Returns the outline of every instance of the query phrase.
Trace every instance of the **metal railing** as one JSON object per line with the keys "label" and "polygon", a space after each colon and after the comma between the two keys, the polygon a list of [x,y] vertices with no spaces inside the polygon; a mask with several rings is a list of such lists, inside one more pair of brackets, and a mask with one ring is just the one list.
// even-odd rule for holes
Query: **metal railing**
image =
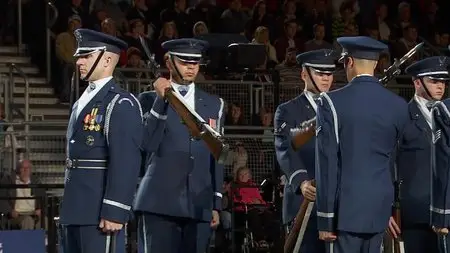
{"label": "metal railing", "polygon": [[[48,1],[46,7],[46,77],[48,82],[52,81],[51,80],[51,72],[52,58],[51,51],[52,53],[51,44],[53,33],[51,29],[56,22],[59,14],[58,10],[54,4],[53,5],[52,1]],[[51,18],[51,14],[52,10],[54,14]]]}
{"label": "metal railing", "polygon": [[[27,122],[29,121],[29,99],[30,95],[29,88],[29,81],[28,77],[20,67],[12,63],[8,65],[10,69],[9,76],[10,79],[8,93],[5,90],[5,105],[8,105],[9,113],[7,120],[11,121],[12,117],[12,110],[11,106],[14,102],[14,94],[15,84],[14,77],[13,73],[16,71],[24,80],[25,84],[24,93],[24,121]],[[25,148],[28,149],[29,139],[26,135],[25,140]],[[25,126],[25,133],[29,133],[29,126],[27,123]],[[28,158],[29,150],[26,150],[26,158]]]}

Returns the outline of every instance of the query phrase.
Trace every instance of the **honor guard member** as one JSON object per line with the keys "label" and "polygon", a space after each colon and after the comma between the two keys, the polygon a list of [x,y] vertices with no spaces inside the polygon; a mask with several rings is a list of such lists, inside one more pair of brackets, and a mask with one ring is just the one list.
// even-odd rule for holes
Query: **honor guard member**
{"label": "honor guard member", "polygon": [[[305,84],[305,89],[300,95],[293,99],[278,106],[274,117],[275,127],[275,145],[277,157],[280,166],[288,181],[285,185],[283,203],[283,222],[289,228],[297,213],[299,211],[301,202],[305,198],[311,201],[315,201],[315,195],[316,189],[311,183],[314,178],[315,172],[315,137],[303,146],[296,152],[292,147],[291,142],[296,129],[301,123],[311,119],[316,115],[317,104],[314,99],[322,92],[327,92],[331,87],[333,80],[333,73],[335,69],[335,59],[331,50],[315,50],[297,55],[297,62],[302,66],[301,77]],[[299,252],[325,252],[324,242],[318,239],[317,222],[314,210],[310,217],[305,234],[299,235],[303,237]]]}
{"label": "honor guard member", "polygon": [[432,120],[433,144],[431,178],[432,189],[431,196],[430,213],[431,211],[431,227],[437,235],[438,252],[447,253],[449,244],[450,214],[450,174],[449,170],[450,164],[450,99],[446,99],[441,102],[440,101],[435,103],[432,108]]}
{"label": "honor guard member", "polygon": [[184,98],[184,102],[189,105],[204,119],[209,119],[209,125],[221,133],[224,120],[223,113],[224,103],[221,98],[207,93],[200,89],[194,82],[199,70],[202,53],[208,45],[205,41],[191,39],[178,39],[165,42],[161,45],[168,53],[165,58],[165,62],[170,74],[170,80],[159,78],[154,82],[154,91],[140,98],[143,104],[153,104],[145,126],[144,149],[150,156],[145,174],[138,189],[135,205],[139,218],[138,226],[139,248],[140,252],[153,252],[176,253],[182,252],[197,253],[204,253],[208,246],[212,227],[218,226],[222,199],[223,167],[217,164],[203,141],[192,138],[188,130],[176,112],[164,98],[166,89],[171,88]]}
{"label": "honor guard member", "polygon": [[60,221],[63,226],[62,242],[64,249],[64,253],[91,253],[108,252],[113,249],[117,252],[125,252],[125,239],[123,231],[124,224],[128,222],[131,214],[131,207],[137,183],[137,178],[141,161],[141,150],[140,146],[143,132],[142,114],[139,102],[134,96],[120,87],[114,80],[112,76],[121,51],[127,47],[126,43],[114,37],[90,30],[84,29],[79,29],[74,32],[78,45],[75,55],[81,79],[88,81],[89,85],[79,99],[73,104],[67,134],[67,162],[64,193],[60,215]]}
{"label": "honor guard member", "polygon": [[392,217],[390,221],[389,231],[395,238],[400,232],[404,241],[406,253],[418,253],[427,252],[431,253],[438,252],[437,241],[436,235],[429,225],[430,219],[430,187],[431,180],[430,176],[431,162],[430,164],[431,154],[432,137],[431,124],[431,107],[434,102],[441,100],[445,92],[445,86],[449,79],[447,68],[449,62],[447,57],[436,56],[424,59],[409,66],[405,69],[406,74],[411,75],[415,90],[415,94],[409,103],[409,119],[402,136],[399,141],[396,157],[396,163],[398,179],[401,183],[400,191],[401,223],[401,231]]}
{"label": "honor guard member", "polygon": [[342,37],[336,40],[343,47],[342,59],[349,83],[346,87],[327,93],[322,93],[318,101],[316,129],[316,172],[317,194],[316,198],[318,222],[319,237],[327,242],[328,252],[343,253],[379,253],[383,237],[383,232],[387,229],[394,195],[390,170],[390,157],[394,149],[407,121],[408,109],[406,101],[385,88],[373,74],[381,51],[388,50],[386,45],[370,37]]}

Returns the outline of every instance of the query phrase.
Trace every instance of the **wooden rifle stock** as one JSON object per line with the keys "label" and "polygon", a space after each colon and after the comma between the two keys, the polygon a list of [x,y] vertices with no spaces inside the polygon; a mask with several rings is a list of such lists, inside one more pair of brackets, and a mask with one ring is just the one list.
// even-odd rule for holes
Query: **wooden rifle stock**
{"label": "wooden rifle stock", "polygon": [[[284,253],[296,253],[298,252],[293,252],[294,249],[305,218],[307,211],[308,207],[311,202],[305,198],[304,198],[301,204],[300,208],[295,217],[293,225],[285,241],[284,248]],[[311,184],[315,187],[315,180],[312,180]]]}
{"label": "wooden rifle stock", "polygon": [[315,136],[316,124],[316,117],[315,117],[311,119],[302,123],[301,123],[300,127],[293,132],[293,136],[292,138],[291,145],[294,150],[297,150],[305,144],[314,136]]}
{"label": "wooden rifle stock", "polygon": [[[400,229],[401,231],[401,213],[400,198],[400,189],[401,181],[397,181],[396,183],[395,181],[395,201],[393,207],[393,217],[396,223]],[[403,253],[405,252],[404,247],[404,243],[402,238],[401,235],[397,235],[397,238],[392,238],[393,240],[393,249],[394,253]]]}
{"label": "wooden rifle stock", "polygon": [[216,133],[200,119],[189,110],[179,99],[175,94],[175,92],[172,88],[168,88],[165,92],[165,97],[187,127],[192,137],[203,140],[214,157],[219,164],[223,164],[227,158],[230,149],[228,145],[221,139],[221,136]]}

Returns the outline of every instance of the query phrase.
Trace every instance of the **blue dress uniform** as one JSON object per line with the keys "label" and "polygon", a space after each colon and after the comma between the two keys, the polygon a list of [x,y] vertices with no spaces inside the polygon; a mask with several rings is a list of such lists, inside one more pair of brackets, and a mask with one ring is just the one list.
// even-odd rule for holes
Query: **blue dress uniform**
{"label": "blue dress uniform", "polygon": [[[433,142],[432,171],[431,169],[432,181],[432,187],[430,208],[431,216],[431,226],[438,228],[450,228],[450,154],[450,99],[445,100],[434,104],[432,110]],[[448,235],[438,235],[438,252],[446,253],[448,252],[449,240]]]}
{"label": "blue dress uniform", "polygon": [[[283,223],[289,226],[299,210],[303,197],[300,188],[301,183],[306,180],[311,180],[315,178],[315,136],[302,147],[296,151],[292,148],[291,143],[293,135],[297,127],[303,122],[312,119],[316,114],[315,110],[317,106],[313,96],[318,96],[309,91],[305,90],[302,94],[291,100],[279,105],[274,116],[275,136],[275,146],[277,158],[281,169],[289,181],[285,184],[283,203]],[[329,50],[315,50],[298,55],[297,58],[298,63],[314,71],[323,72],[331,74],[335,69],[334,59]],[[317,221],[314,209],[310,216],[306,231],[303,237],[300,252],[307,252],[311,253],[320,252],[325,252],[325,247],[323,241],[318,240]]]}
{"label": "blue dress uniform", "polygon": [[[346,87],[327,93],[322,93],[318,103],[316,130],[316,174],[317,194],[316,198],[318,222],[318,230],[336,233],[337,239],[330,244],[329,252],[346,253],[360,252],[379,253],[382,241],[383,233],[387,227],[394,195],[390,171],[390,158],[407,121],[408,109],[406,101],[384,88],[374,76],[369,73],[358,75],[353,78]],[[344,37],[337,40],[343,48],[344,65],[348,68],[349,58],[377,61],[380,53],[387,48],[385,44],[367,37]]]}
{"label": "blue dress uniform", "polygon": [[[153,252],[176,253],[184,252],[195,253],[202,253],[206,251],[211,233],[210,223],[212,216],[212,210],[221,210],[223,175],[223,167],[216,162],[203,141],[193,139],[181,119],[168,103],[154,92],[145,92],[139,98],[143,104],[152,105],[145,127],[144,148],[150,156],[147,169],[138,190],[134,207],[139,216],[139,252]],[[171,82],[175,92],[183,96],[187,104],[192,106],[198,114],[219,132],[223,132],[224,117],[223,113],[224,103],[221,98],[207,93],[196,87],[194,83],[187,85],[181,85]],[[201,60],[201,53],[207,46],[206,42],[192,39],[179,39],[163,43],[163,48],[169,51],[169,59],[177,58],[181,61],[197,63]]]}
{"label": "blue dress uniform", "polygon": [[[402,236],[405,243],[405,249],[408,253],[437,252],[437,240],[436,235],[429,226],[430,216],[430,174],[431,140],[432,136],[431,125],[431,112],[429,112],[427,106],[428,100],[417,95],[409,102],[409,119],[399,143],[396,160],[399,180],[401,180],[400,195],[401,204]],[[448,80],[447,64],[440,64],[445,61],[445,57],[430,57],[417,62],[406,68],[406,73],[418,79],[423,83],[423,78],[440,79],[444,78]]]}
{"label": "blue dress uniform", "polygon": [[[99,224],[101,219],[123,224],[128,223],[131,213],[131,207],[136,187],[138,173],[141,161],[140,145],[143,131],[142,112],[138,100],[131,94],[124,90],[110,77],[91,82],[85,93],[96,92],[85,106],[80,102],[83,96],[73,105],[67,133],[67,162],[64,194],[60,214],[60,222],[63,226],[62,241],[64,253],[89,253],[110,252],[109,250],[115,248],[116,252],[125,252],[125,240],[123,231],[118,232],[113,239],[110,234],[106,234],[100,231]],[[95,52],[100,52],[99,57],[106,52],[118,53],[127,46],[124,42],[113,37],[89,30],[79,29],[74,32],[78,42],[78,48],[74,57],[87,57]],[[102,67],[95,63],[91,69]],[[115,241],[116,245],[111,244]]]}

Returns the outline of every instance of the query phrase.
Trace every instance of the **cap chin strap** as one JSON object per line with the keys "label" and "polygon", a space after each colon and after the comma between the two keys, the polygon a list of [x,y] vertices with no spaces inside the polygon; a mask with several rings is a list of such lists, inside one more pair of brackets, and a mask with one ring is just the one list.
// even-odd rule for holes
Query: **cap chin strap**
{"label": "cap chin strap", "polygon": [[312,83],[314,88],[315,88],[315,91],[312,93],[318,94],[316,93],[320,93],[320,91],[317,86],[312,76],[310,68],[306,66],[307,73]]}
{"label": "cap chin strap", "polygon": [[[84,81],[88,81],[89,77],[91,76],[98,64],[100,60],[104,54],[106,50],[104,49],[99,49],[100,53],[97,57],[97,58],[91,68],[87,74],[84,78],[81,79]],[[98,51],[93,51],[95,52],[91,52],[94,53]]]}
{"label": "cap chin strap", "polygon": [[180,79],[180,84],[187,85],[193,82],[184,79],[177,67],[175,63],[175,60],[172,54],[169,54],[169,58],[172,64],[173,68],[174,69],[176,74]]}
{"label": "cap chin strap", "polygon": [[437,100],[433,98],[433,97],[429,91],[423,79],[425,78],[423,77],[419,77],[420,83],[421,81],[422,86],[424,89],[426,93],[429,97],[431,101],[437,101]]}

